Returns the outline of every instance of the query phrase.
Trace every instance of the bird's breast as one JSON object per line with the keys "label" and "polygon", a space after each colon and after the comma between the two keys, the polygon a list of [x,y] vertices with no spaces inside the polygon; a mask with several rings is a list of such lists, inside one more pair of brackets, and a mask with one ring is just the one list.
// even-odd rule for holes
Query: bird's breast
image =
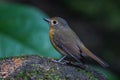
{"label": "bird's breast", "polygon": [[50,41],[55,49],[63,55],[66,55],[66,53],[60,48],[55,44],[54,39],[56,38],[55,34],[55,30],[52,28],[50,28],[49,37],[50,37]]}

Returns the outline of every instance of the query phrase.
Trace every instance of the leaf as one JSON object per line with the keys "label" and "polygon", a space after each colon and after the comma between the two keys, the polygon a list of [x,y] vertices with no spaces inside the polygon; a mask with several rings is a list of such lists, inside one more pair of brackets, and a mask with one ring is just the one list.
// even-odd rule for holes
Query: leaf
{"label": "leaf", "polygon": [[12,56],[29,55],[38,55],[50,57],[56,57],[56,58],[60,57],[60,54],[57,53],[50,43],[49,38],[49,28],[48,23],[43,20],[43,18],[47,17],[43,12],[33,7],[17,4],[4,3],[0,4],[0,58],[8,57]]}

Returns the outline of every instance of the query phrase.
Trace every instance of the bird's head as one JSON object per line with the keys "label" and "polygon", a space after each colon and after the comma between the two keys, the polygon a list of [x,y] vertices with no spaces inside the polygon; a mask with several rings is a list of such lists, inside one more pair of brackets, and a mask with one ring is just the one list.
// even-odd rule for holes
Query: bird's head
{"label": "bird's head", "polygon": [[67,22],[62,18],[58,17],[54,17],[50,18],[44,18],[44,20],[48,22],[50,24],[50,28],[51,27],[55,29],[61,29],[69,27],[68,26]]}

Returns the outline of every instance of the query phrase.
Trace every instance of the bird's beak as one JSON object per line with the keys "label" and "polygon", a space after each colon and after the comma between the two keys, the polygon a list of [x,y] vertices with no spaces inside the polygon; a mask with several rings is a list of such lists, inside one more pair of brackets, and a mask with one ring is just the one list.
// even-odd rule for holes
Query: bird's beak
{"label": "bird's beak", "polygon": [[50,22],[50,19],[46,18],[42,18],[47,22]]}

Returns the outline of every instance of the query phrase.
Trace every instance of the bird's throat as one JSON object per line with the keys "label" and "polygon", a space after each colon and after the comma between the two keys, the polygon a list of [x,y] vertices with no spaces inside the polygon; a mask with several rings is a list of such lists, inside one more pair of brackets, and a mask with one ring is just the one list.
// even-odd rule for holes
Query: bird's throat
{"label": "bird's throat", "polygon": [[49,34],[50,38],[53,38],[54,33],[54,29],[51,27],[50,26],[50,30]]}

